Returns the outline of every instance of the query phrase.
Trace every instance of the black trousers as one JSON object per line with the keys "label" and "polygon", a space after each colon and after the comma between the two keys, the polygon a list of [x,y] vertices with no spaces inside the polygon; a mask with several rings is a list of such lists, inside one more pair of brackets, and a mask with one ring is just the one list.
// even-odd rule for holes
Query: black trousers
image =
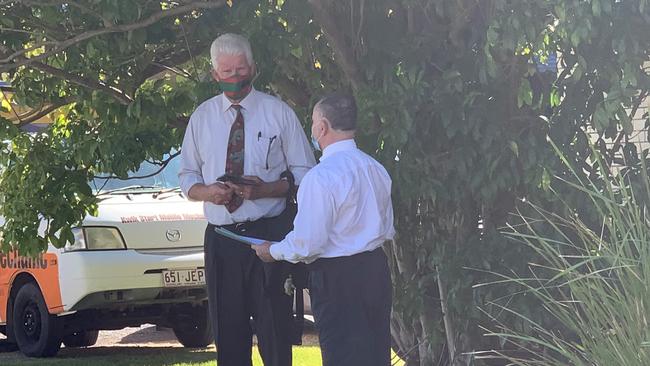
{"label": "black trousers", "polygon": [[[250,318],[253,317],[260,353],[265,366],[290,366],[292,362],[290,337],[289,337],[292,314],[291,297],[285,294],[279,278],[273,278],[274,269],[281,263],[265,264],[258,258],[253,250],[246,245],[217,234],[214,230],[214,225],[209,224],[206,230],[204,245],[206,275],[210,314],[217,350],[217,365],[222,366],[252,366],[252,332]],[[226,228],[239,234],[272,240],[280,240],[266,221],[262,219],[254,222]]]}
{"label": "black trousers", "polygon": [[390,318],[392,295],[390,276],[386,257],[381,247],[371,252],[366,252],[347,257],[320,259],[309,265],[309,286],[312,309],[318,330],[323,362],[323,366],[390,366]]}

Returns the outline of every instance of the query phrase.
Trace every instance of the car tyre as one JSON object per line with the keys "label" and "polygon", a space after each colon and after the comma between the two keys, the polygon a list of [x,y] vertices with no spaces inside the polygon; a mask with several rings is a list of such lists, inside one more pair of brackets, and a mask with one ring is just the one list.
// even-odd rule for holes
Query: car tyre
{"label": "car tyre", "polygon": [[78,332],[68,335],[63,338],[63,343],[66,347],[71,348],[77,348],[88,347],[92,346],[98,341],[99,330],[88,330],[84,331]]}
{"label": "car tyre", "polygon": [[16,343],[23,354],[30,357],[50,357],[56,355],[60,349],[61,343],[62,320],[56,316],[49,314],[45,301],[38,286],[33,283],[27,283],[19,289],[14,302],[13,315],[13,329]]}
{"label": "car tyre", "polygon": [[207,306],[201,306],[190,314],[179,315],[172,328],[178,340],[184,347],[191,348],[202,348],[206,347],[212,343],[214,339],[210,322]]}

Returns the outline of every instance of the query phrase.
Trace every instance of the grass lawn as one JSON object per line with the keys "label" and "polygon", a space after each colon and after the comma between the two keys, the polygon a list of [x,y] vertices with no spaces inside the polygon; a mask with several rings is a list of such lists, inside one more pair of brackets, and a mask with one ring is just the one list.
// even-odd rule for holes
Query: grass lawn
{"label": "grass lawn", "polygon": [[[97,345],[86,349],[62,348],[56,358],[38,359],[25,357],[19,352],[8,352],[14,350],[4,344],[0,335],[0,366],[84,366],[88,365],[99,366],[204,366],[216,366],[216,350],[214,345],[205,349],[187,349],[182,347],[177,343],[172,331],[166,328],[158,329],[154,326],[146,325],[139,328],[129,328],[121,331],[105,332],[100,333],[100,338]],[[322,366],[321,355],[317,336],[314,331],[310,329],[303,336],[303,346],[293,346],[293,366]],[[262,366],[262,362],[256,347],[253,348],[253,366]],[[405,365],[399,360],[398,366]]]}
{"label": "grass lawn", "polygon": [[[0,353],[0,365],[5,366],[65,366],[85,366],[89,365],[98,366],[136,366],[214,366],[216,355],[214,347],[201,350],[192,350],[179,347],[93,347],[86,349],[62,349],[57,357],[48,359],[33,359],[27,358],[16,352],[8,353]],[[301,346],[293,348],[293,366],[322,366],[320,350],[318,346]],[[253,354],[253,365],[262,366],[262,361],[255,347]],[[402,361],[395,365],[403,365]]]}
{"label": "grass lawn", "polygon": [[[145,365],[178,366],[214,366],[216,355],[214,347],[203,350],[192,350],[179,347],[94,347],[89,349],[71,350],[62,349],[57,358],[45,359],[33,359],[27,358],[17,353],[0,354],[0,365],[5,366],[51,366],[85,366],[89,365],[98,366]],[[293,366],[321,366],[321,358],[320,349],[315,346],[293,347]],[[253,365],[258,366],[263,366],[256,348],[253,352]]]}

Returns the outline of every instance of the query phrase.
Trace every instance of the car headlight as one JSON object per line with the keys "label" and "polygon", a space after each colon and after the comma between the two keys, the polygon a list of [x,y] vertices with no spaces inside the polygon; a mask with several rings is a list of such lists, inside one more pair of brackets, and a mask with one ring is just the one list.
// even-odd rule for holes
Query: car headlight
{"label": "car headlight", "polygon": [[85,227],[73,229],[74,239],[74,243],[65,245],[64,251],[94,250],[105,250],[126,249],[124,241],[118,229],[110,227]]}

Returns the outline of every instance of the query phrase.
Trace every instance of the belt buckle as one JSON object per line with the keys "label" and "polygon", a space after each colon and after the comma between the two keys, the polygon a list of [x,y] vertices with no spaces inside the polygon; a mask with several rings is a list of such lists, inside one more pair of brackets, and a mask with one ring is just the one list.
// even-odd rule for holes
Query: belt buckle
{"label": "belt buckle", "polygon": [[246,231],[246,226],[247,222],[240,222],[235,224],[235,231],[239,232],[243,232],[242,233]]}

